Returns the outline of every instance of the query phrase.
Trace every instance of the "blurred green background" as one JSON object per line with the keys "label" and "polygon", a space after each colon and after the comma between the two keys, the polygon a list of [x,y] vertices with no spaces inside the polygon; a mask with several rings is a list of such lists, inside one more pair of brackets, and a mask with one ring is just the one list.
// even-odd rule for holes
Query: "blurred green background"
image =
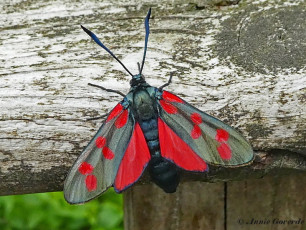
{"label": "blurred green background", "polygon": [[69,205],[64,199],[62,192],[46,193],[24,195],[6,196],[0,197],[0,229],[3,230],[29,230],[50,230],[63,229],[68,230],[72,229],[101,230],[123,230],[123,202],[122,195],[116,194],[113,189],[110,189],[97,199],[91,201],[83,205]]}

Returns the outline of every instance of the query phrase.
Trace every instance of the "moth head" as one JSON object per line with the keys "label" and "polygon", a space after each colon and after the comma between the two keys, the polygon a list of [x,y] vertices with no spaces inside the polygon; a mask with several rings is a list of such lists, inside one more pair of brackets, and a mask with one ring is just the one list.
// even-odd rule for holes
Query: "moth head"
{"label": "moth head", "polygon": [[136,74],[138,75],[134,75],[131,80],[130,83],[130,85],[132,88],[137,87],[137,86],[146,84],[146,83],[144,75],[140,74]]}

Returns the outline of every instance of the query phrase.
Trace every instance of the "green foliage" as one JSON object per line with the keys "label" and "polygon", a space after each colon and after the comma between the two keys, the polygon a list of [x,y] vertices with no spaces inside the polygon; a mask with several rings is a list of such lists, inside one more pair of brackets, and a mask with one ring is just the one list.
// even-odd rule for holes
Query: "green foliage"
{"label": "green foliage", "polygon": [[122,195],[118,195],[111,188],[110,190],[98,198],[83,205],[70,205],[64,200],[62,192],[10,196],[0,197],[0,230],[46,230],[63,229],[68,230],[72,229],[97,230],[123,230],[123,206]]}

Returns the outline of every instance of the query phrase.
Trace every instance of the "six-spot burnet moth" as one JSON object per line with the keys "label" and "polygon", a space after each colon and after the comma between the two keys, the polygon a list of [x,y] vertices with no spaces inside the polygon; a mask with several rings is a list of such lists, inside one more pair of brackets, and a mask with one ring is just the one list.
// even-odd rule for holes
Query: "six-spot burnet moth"
{"label": "six-spot burnet moth", "polygon": [[215,118],[197,109],[179,97],[162,89],[171,83],[172,74],[167,83],[158,88],[150,86],[146,82],[142,73],[146,55],[149,32],[150,9],[145,19],[145,27],[146,33],[143,59],[141,65],[138,62],[139,74],[133,75],[113,53],[101,43],[94,33],[82,26],[83,30],[99,45],[117,60],[132,77],[129,94],[125,95],[115,90],[107,89],[101,86],[89,84],[110,92],[115,92],[123,96],[123,100],[113,108],[94,137],[75,162],[66,179],[64,186],[64,197],[70,204],[84,203],[98,196],[112,186],[119,193],[125,190],[138,181],[147,167],[153,181],[167,193],[175,192],[179,182],[179,172],[183,170],[197,172],[208,171],[208,164],[227,166],[239,166],[249,164],[253,159],[253,152],[249,143],[234,129]]}

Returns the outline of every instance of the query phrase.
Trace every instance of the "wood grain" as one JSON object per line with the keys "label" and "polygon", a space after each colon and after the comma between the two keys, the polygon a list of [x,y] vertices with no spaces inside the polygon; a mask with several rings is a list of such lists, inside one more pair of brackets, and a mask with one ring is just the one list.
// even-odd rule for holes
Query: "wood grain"
{"label": "wood grain", "polygon": [[306,223],[305,224],[306,203],[305,188],[306,176],[302,174],[280,177],[267,177],[263,179],[256,179],[223,183],[187,182],[181,184],[177,192],[173,194],[166,194],[154,185],[136,186],[129,190],[124,195],[125,207],[125,230],[138,230],[142,229],[153,230],[180,230],[189,229],[202,230],[206,229],[229,230],[255,230],[259,229],[264,230],[300,230],[305,229]]}

